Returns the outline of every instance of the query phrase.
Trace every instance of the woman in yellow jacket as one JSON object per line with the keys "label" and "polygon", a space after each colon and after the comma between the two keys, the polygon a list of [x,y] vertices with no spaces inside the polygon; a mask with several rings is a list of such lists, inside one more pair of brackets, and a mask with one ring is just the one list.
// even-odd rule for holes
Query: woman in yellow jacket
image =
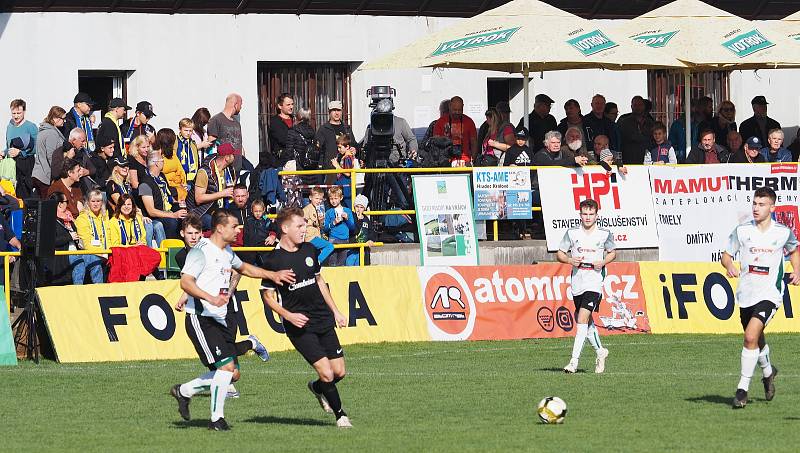
{"label": "woman in yellow jacket", "polygon": [[[75,221],[81,248],[90,251],[95,250],[100,251],[109,249],[109,220],[106,212],[104,196],[100,190],[94,189],[88,194],[84,208]],[[78,255],[76,259],[83,259],[87,271],[90,275],[92,283],[104,283],[103,266],[104,256],[98,255]],[[72,276],[75,282],[83,282],[85,278],[85,276]]]}
{"label": "woman in yellow jacket", "polygon": [[156,140],[155,149],[160,149],[164,160],[164,166],[162,171],[171,189],[175,191],[179,202],[184,202],[187,195],[187,177],[182,165],[175,152],[175,145],[177,138],[175,132],[168,128],[163,128],[158,131],[156,135]]}
{"label": "woman in yellow jacket", "polygon": [[120,196],[116,211],[110,220],[109,237],[110,247],[123,247],[141,245],[146,245],[146,235],[144,222],[142,217],[139,213],[131,195],[124,194]]}

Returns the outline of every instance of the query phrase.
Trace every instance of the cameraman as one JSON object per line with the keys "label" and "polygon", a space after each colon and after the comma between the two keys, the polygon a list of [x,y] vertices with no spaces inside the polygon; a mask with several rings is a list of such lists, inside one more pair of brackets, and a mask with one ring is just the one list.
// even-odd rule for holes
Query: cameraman
{"label": "cameraman", "polygon": [[[445,137],[451,140],[455,151],[451,161],[452,167],[461,167],[471,165],[471,159],[476,153],[478,148],[477,137],[477,130],[473,121],[470,117],[463,114],[463,109],[464,103],[462,98],[458,96],[454,96],[451,100],[449,113],[437,120],[434,126],[433,135],[439,137]],[[459,156],[454,155],[460,152]]]}

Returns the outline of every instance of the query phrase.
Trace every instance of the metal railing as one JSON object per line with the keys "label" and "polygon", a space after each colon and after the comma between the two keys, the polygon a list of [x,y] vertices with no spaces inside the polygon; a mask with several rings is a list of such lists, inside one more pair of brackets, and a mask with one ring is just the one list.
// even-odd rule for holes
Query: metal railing
{"label": "metal railing", "polygon": [[[9,257],[21,257],[21,252],[17,251],[15,252],[0,252],[0,256],[3,260],[4,274],[4,290],[6,301],[7,309],[10,310],[11,303],[10,290],[10,262]],[[370,246],[365,243],[333,244],[334,249],[359,249],[359,267],[363,267],[365,260],[365,248],[383,246],[384,242],[373,242]],[[102,255],[111,254],[113,250],[107,249],[101,249],[97,250],[55,251],[55,256],[86,255]],[[232,247],[232,250],[238,252],[251,252],[272,251],[276,247]],[[169,252],[170,248],[163,248],[152,248],[161,254],[163,259],[166,259],[165,254]]]}

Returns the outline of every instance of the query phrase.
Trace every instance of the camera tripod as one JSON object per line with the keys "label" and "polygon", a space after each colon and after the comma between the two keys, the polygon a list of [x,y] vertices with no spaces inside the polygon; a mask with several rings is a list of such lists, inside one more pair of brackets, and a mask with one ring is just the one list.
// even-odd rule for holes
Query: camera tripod
{"label": "camera tripod", "polygon": [[40,355],[37,328],[39,320],[39,300],[36,292],[37,276],[37,270],[40,264],[36,258],[29,256],[23,256],[19,265],[23,266],[22,272],[27,271],[27,281],[20,286],[25,288],[22,299],[23,303],[23,313],[12,323],[12,330],[14,333],[14,339],[15,347],[24,347],[26,354],[26,359],[32,360],[38,365]]}

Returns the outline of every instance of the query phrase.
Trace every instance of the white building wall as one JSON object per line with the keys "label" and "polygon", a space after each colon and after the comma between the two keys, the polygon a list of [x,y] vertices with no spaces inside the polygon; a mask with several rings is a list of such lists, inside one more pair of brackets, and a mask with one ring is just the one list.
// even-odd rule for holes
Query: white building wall
{"label": "white building wall", "polygon": [[[128,82],[127,100],[132,107],[139,99],[151,101],[158,116],[152,121],[156,127],[176,127],[179,119],[192,114],[198,106],[207,106],[212,114],[221,110],[226,94],[237,91],[245,98],[241,116],[246,154],[252,159],[258,158],[258,115],[257,66],[258,61],[359,62],[375,59],[418,38],[449,25],[458,19],[414,17],[255,15],[167,15],[104,13],[0,13],[0,51],[5,63],[0,75],[0,104],[19,97],[28,101],[28,118],[38,124],[52,104],[68,108],[78,88],[78,70],[133,70]],[[486,107],[487,79],[520,76],[484,71],[412,69],[393,71],[355,71],[352,78],[353,127],[359,138],[370,118],[365,91],[373,84],[389,84],[397,89],[396,114],[405,117],[414,128],[422,128],[438,116],[437,109],[440,100],[458,94],[464,98],[468,112],[479,125]],[[646,95],[646,77],[643,71],[622,72],[585,70],[532,74],[531,95],[544,91],[556,101],[552,112],[557,119],[563,117],[563,102],[575,97],[587,113],[591,96],[598,92],[619,104],[621,112],[629,111],[629,99],[636,94]],[[775,101],[770,108],[771,115],[789,128],[800,123],[800,104],[793,71],[761,71],[757,73],[735,73],[731,83],[740,121],[749,115],[749,98],[760,93]],[[522,90],[511,100],[513,122],[522,116]]]}

